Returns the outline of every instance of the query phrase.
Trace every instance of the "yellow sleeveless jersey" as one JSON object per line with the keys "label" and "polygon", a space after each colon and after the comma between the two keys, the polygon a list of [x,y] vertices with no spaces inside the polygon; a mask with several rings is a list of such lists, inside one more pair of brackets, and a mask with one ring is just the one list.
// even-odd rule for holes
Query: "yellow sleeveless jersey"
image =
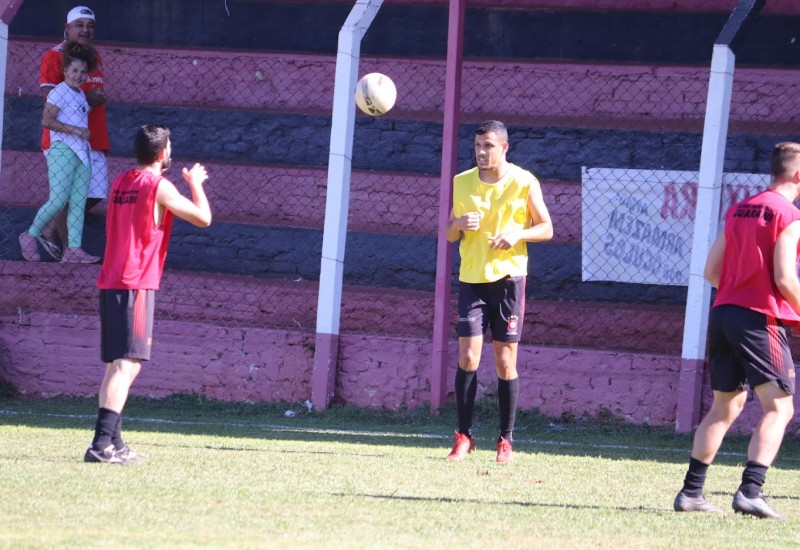
{"label": "yellow sleeveless jersey", "polygon": [[506,174],[498,183],[488,184],[481,181],[476,167],[454,176],[453,209],[456,218],[473,211],[481,214],[480,230],[463,232],[459,247],[461,258],[459,280],[468,283],[484,283],[497,281],[507,276],[527,276],[527,242],[521,240],[508,250],[491,249],[489,239],[505,231],[530,228],[531,221],[527,206],[529,191],[538,181],[533,174],[511,163]]}

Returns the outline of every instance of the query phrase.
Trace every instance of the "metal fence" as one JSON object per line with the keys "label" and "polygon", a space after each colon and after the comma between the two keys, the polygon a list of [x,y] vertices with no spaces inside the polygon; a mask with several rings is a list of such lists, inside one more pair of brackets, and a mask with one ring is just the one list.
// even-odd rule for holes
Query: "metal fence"
{"label": "metal fence", "polygon": [[[698,168],[709,68],[469,61],[464,64],[459,170],[472,166],[472,125],[490,117],[505,121],[510,130],[510,159],[539,177],[556,227],[553,243],[530,245],[529,315],[523,341],[534,344],[621,348],[678,354],[685,293],[682,271],[688,264],[693,217],[692,188]],[[333,56],[138,48],[105,43],[98,46],[103,59],[111,148],[108,158],[110,178],[134,165],[131,140],[138,125],[154,121],[171,127],[176,167],[202,161],[211,175],[206,187],[216,219],[208,230],[176,223],[158,303],[158,318],[183,319],[230,326],[258,326],[313,331],[315,324],[335,60]],[[343,332],[428,336],[432,331],[437,223],[445,68],[443,60],[364,57],[359,72],[382,72],[392,77],[399,92],[395,109],[380,118],[357,114],[341,326]],[[95,312],[97,265],[66,265],[45,257],[41,262],[24,262],[18,240],[48,196],[47,166],[38,146],[43,99],[38,86],[39,59],[52,43],[11,38],[9,51],[0,189],[0,264],[3,274],[1,316],[40,310],[89,315]],[[747,192],[757,179],[743,174],[764,173],[771,145],[798,132],[798,101],[790,88],[799,76],[796,70],[742,68],[737,71],[726,170],[733,173],[729,198]],[[105,244],[103,202],[86,215],[82,246],[91,254],[101,255]],[[187,193],[176,168],[166,175]]]}

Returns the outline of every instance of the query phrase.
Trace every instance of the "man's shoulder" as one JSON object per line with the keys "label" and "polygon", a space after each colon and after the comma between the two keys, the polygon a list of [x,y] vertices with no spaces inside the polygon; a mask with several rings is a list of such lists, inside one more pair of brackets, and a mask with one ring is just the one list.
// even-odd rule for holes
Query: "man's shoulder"
{"label": "man's shoulder", "polygon": [[62,60],[62,51],[64,43],[61,43],[45,51],[41,58],[43,62],[60,63]]}
{"label": "man's shoulder", "polygon": [[521,181],[528,183],[538,183],[538,179],[531,171],[521,167],[513,163],[510,163],[510,173],[516,180]]}
{"label": "man's shoulder", "polygon": [[478,167],[473,167],[469,169],[459,173],[454,176],[454,180],[457,180],[471,177],[475,177],[478,171]]}

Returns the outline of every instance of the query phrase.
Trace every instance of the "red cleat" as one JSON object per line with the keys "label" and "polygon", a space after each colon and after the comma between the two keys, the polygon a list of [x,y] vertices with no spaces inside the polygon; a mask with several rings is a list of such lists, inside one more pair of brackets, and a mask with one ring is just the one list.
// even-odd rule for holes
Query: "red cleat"
{"label": "red cleat", "polygon": [[496,462],[501,463],[505,463],[513,461],[512,452],[512,445],[510,441],[501,436],[498,441],[497,446],[497,451]]}
{"label": "red cleat", "polygon": [[456,431],[454,437],[454,444],[450,453],[445,459],[449,461],[460,461],[464,459],[466,455],[474,451],[476,447],[476,444],[474,438]]}

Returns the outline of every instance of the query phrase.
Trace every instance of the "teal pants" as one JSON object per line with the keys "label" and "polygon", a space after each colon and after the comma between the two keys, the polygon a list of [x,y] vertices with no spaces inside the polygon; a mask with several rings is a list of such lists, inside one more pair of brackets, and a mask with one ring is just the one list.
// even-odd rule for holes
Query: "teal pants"
{"label": "teal pants", "polygon": [[31,236],[39,237],[42,231],[64,207],[68,205],[67,222],[68,248],[77,248],[81,246],[86,202],[91,174],[91,167],[84,164],[72,149],[59,140],[51,145],[47,155],[48,172],[50,189],[48,200],[38,211],[28,232]]}

